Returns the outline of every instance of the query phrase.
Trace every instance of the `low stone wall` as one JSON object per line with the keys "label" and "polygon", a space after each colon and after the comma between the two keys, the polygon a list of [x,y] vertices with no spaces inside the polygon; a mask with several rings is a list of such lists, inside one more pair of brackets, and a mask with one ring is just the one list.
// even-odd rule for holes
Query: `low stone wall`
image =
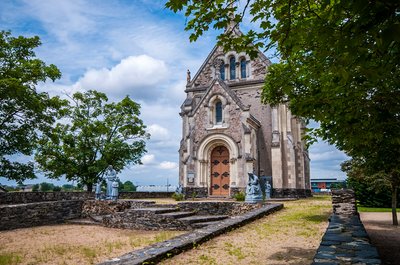
{"label": "low stone wall", "polygon": [[102,223],[107,227],[128,229],[151,230],[191,230],[190,224],[179,220],[172,217],[164,216],[155,213],[151,211],[130,211],[128,210],[122,213],[116,213],[112,215],[103,216]]}
{"label": "low stone wall", "polygon": [[21,204],[38,202],[51,201],[77,200],[83,200],[94,199],[94,193],[88,192],[10,192],[6,193],[0,193],[0,205],[7,204]]}
{"label": "low stone wall", "polygon": [[170,192],[120,192],[119,195],[119,199],[136,199],[155,198],[171,198],[174,192],[174,191]]}
{"label": "low stone wall", "polygon": [[0,205],[0,230],[9,230],[19,228],[31,227],[35,226],[62,223],[66,220],[77,218],[80,218],[82,210],[83,200],[66,200],[64,201],[54,201],[12,205]]}
{"label": "low stone wall", "polygon": [[227,215],[232,216],[241,215],[247,212],[261,207],[261,204],[254,204],[235,202],[179,202],[178,207],[183,211],[193,211],[200,215]]}
{"label": "low stone wall", "polygon": [[86,200],[88,201],[84,201],[82,209],[82,216],[85,217],[92,215],[105,215],[112,214],[125,211],[126,209],[148,207],[156,203],[153,201],[136,201],[128,200],[108,201]]}
{"label": "low stone wall", "polygon": [[272,191],[272,197],[275,198],[303,198],[312,197],[312,194],[310,189],[280,189],[274,188]]}
{"label": "low stone wall", "polygon": [[372,265],[381,263],[376,247],[370,244],[369,238],[357,212],[355,195],[353,190],[332,190],[332,197],[333,213],[330,218],[328,227],[323,237],[312,264],[314,265],[337,264],[367,264]]}

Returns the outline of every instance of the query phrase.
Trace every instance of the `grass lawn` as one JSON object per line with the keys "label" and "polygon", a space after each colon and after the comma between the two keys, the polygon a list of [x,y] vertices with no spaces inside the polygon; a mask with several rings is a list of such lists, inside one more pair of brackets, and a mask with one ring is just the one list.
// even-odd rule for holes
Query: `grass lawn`
{"label": "grass lawn", "polygon": [[[390,208],[381,208],[367,207],[357,206],[358,212],[390,212],[393,210]],[[400,208],[397,208],[396,211],[399,212],[400,212]]]}
{"label": "grass lawn", "polygon": [[326,229],[328,222],[328,218],[331,213],[331,196],[314,196],[313,198],[284,202],[285,208],[282,210],[251,223],[245,226],[215,238],[191,250],[164,261],[160,264],[169,265],[184,265],[193,264],[207,265],[250,264],[294,264],[298,265],[305,264],[311,264],[322,237]]}
{"label": "grass lawn", "polygon": [[54,225],[20,229],[0,232],[0,265],[29,264],[29,265],[42,264],[58,264],[62,265],[67,264],[94,264],[111,258],[116,257],[136,249],[142,248],[153,243],[164,241],[184,232],[168,231],[149,231],[127,230],[108,228],[97,226],[65,225]]}

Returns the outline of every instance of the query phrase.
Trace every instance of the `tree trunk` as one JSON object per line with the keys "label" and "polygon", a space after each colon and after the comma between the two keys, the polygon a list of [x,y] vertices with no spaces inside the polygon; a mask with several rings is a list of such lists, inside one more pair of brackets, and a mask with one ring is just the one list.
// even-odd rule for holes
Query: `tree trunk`
{"label": "tree trunk", "polygon": [[86,183],[87,189],[88,192],[92,192],[93,186],[93,184],[91,183]]}
{"label": "tree trunk", "polygon": [[397,186],[393,185],[392,186],[392,219],[393,225],[398,226],[398,222],[396,209],[397,203]]}

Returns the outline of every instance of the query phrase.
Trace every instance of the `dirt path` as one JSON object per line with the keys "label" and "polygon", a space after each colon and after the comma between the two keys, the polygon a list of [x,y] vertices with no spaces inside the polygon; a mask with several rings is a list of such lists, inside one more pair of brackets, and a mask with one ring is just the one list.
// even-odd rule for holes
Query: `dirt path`
{"label": "dirt path", "polygon": [[382,260],[382,265],[393,265],[400,264],[400,227],[392,225],[391,213],[387,212],[366,212],[364,213],[360,213],[360,216],[363,223],[371,240],[372,244],[376,246]]}

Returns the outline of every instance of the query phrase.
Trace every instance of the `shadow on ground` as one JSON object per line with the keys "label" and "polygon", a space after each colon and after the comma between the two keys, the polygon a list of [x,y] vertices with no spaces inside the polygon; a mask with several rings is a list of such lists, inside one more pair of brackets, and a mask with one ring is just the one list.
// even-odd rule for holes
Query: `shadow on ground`
{"label": "shadow on ground", "polygon": [[[311,263],[314,256],[316,252],[316,249],[310,249],[298,248],[288,247],[283,251],[277,252],[267,258],[270,261],[274,260],[279,261],[275,264],[294,264],[298,265],[307,264],[307,265]],[[271,263],[274,264],[276,263]]]}

